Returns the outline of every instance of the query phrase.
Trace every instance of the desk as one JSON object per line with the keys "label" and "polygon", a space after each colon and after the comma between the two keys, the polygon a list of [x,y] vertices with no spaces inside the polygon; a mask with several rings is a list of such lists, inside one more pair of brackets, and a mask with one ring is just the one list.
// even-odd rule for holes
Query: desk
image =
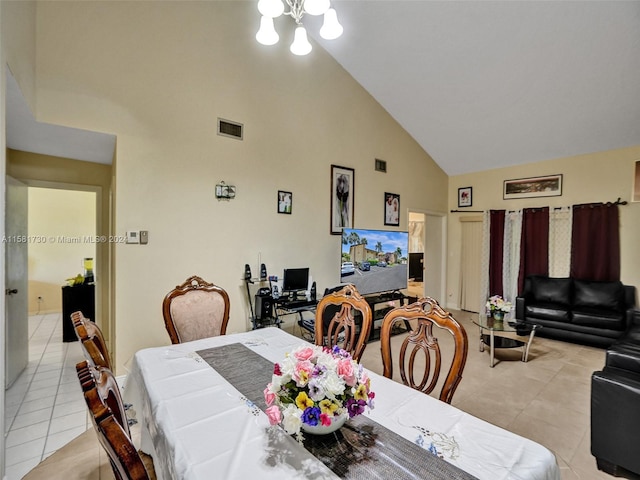
{"label": "desk", "polygon": [[[217,346],[241,343],[272,362],[277,362],[303,341],[275,327],[143,350],[136,353],[123,391],[126,403],[132,403],[142,427],[142,449],[152,455],[159,479],[168,480],[178,479],[195,480],[256,478],[263,479],[314,478],[335,478],[334,474],[288,436],[287,453],[297,455],[305,471],[294,470],[287,462],[271,461],[274,457],[266,415],[244,399],[240,393],[194,352]],[[482,480],[515,479],[560,480],[560,474],[553,454],[543,446],[481,420],[436,399],[370,372],[372,388],[376,393],[375,409],[365,415],[410,441],[424,446],[426,456],[432,441],[435,437],[456,447],[452,450],[445,450],[443,456],[445,460]]]}

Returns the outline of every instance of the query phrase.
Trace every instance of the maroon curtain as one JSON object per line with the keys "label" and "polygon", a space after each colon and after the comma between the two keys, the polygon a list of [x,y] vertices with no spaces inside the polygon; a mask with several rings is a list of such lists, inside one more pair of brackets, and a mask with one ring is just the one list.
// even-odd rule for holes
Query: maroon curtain
{"label": "maroon curtain", "polygon": [[522,230],[518,284],[518,292],[522,294],[525,277],[529,275],[548,275],[548,264],[549,250],[548,246],[549,232],[549,207],[542,208],[531,208],[523,210]]}
{"label": "maroon curtain", "polygon": [[505,210],[490,210],[490,247],[489,270],[489,295],[499,295],[503,296],[503,279],[502,275],[503,267],[504,230],[505,218]]}
{"label": "maroon curtain", "polygon": [[592,204],[573,205],[573,214],[570,275],[574,278],[586,280],[605,281],[616,281],[620,279],[620,249],[619,226],[619,212],[617,204],[609,204],[596,203]]}

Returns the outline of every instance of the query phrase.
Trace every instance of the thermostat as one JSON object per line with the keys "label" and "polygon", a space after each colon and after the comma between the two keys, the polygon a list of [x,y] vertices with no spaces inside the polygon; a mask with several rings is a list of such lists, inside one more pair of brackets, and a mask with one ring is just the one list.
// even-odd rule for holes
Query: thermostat
{"label": "thermostat", "polygon": [[126,234],[126,243],[131,244],[136,244],[140,243],[139,240],[139,232],[137,231],[127,231]]}

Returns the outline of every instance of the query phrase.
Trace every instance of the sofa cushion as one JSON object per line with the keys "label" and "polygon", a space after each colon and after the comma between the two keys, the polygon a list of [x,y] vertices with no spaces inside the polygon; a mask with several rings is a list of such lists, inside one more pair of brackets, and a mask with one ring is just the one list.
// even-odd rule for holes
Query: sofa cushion
{"label": "sofa cushion", "polygon": [[606,367],[613,367],[629,371],[640,373],[640,344],[631,344],[623,341],[610,346],[606,353]]}
{"label": "sofa cushion", "polygon": [[569,278],[554,278],[539,276],[531,276],[531,282],[533,297],[533,302],[537,304],[555,304],[563,306],[569,306],[571,301],[571,288],[572,280]]}
{"label": "sofa cushion", "polygon": [[623,331],[626,328],[625,315],[614,310],[605,310],[597,308],[576,308],[572,313],[572,322],[575,324]]}
{"label": "sofa cushion", "polygon": [[525,309],[525,318],[530,320],[530,318],[550,320],[569,323],[571,319],[569,311],[564,305],[544,303],[546,304],[527,305]]}
{"label": "sofa cushion", "polygon": [[619,312],[623,310],[624,298],[624,290],[623,285],[620,281],[604,282],[574,280],[574,306],[577,308],[594,308]]}

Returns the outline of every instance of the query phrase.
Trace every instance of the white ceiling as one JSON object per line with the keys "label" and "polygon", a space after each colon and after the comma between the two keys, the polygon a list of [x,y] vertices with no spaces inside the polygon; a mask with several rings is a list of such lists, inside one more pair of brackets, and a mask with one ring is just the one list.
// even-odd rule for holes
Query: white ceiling
{"label": "white ceiling", "polygon": [[[618,148],[640,145],[640,1],[524,1],[332,0],[345,31],[341,38],[329,42],[318,37],[321,18],[304,17],[310,35],[327,50],[417,141],[449,175],[453,175]],[[35,122],[14,79],[7,79],[7,144],[11,148],[110,164],[115,144],[115,136]]]}
{"label": "white ceiling", "polygon": [[345,33],[337,40],[322,40],[318,34],[320,18],[304,17],[310,33],[415,139],[449,175],[454,175],[636,145],[640,145],[640,1],[418,1],[332,0]]}

